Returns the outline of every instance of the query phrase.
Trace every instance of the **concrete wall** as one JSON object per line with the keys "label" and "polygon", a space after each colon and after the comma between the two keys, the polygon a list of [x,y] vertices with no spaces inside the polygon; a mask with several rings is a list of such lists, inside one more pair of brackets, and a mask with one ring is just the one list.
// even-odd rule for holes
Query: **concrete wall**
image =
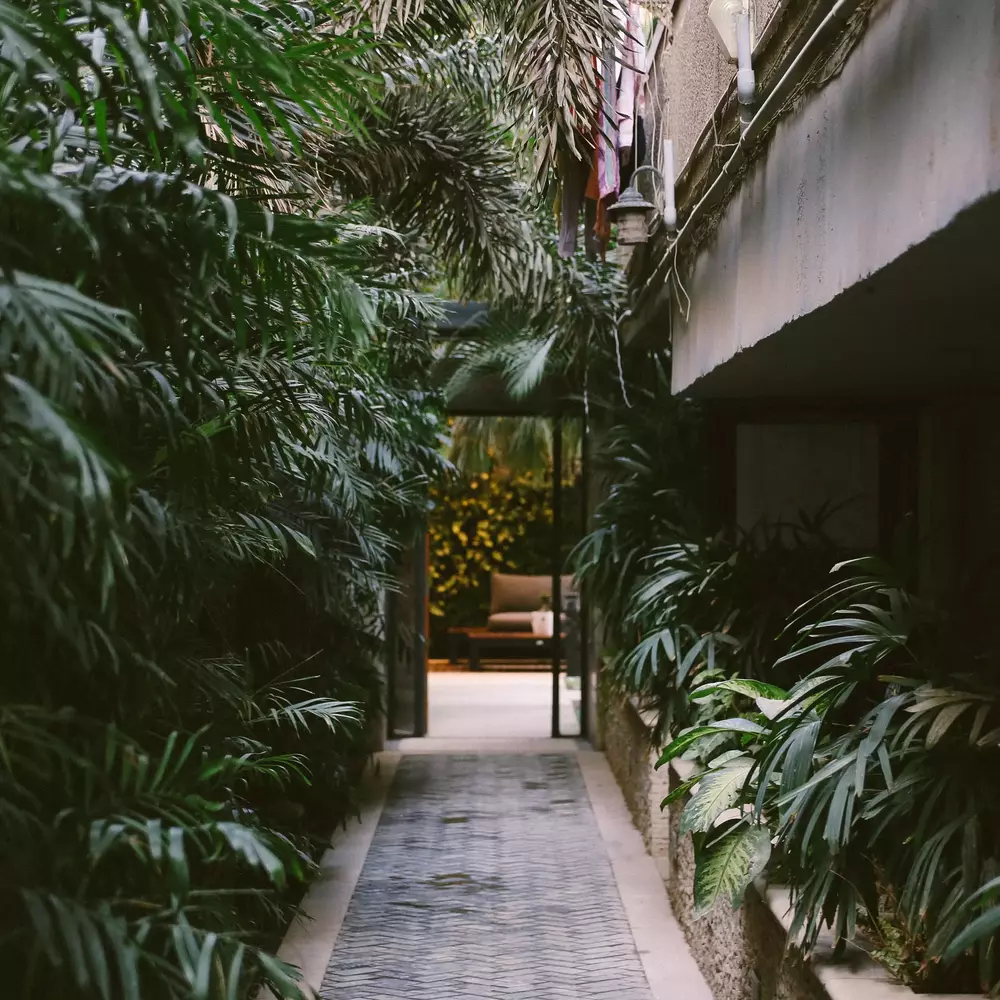
{"label": "concrete wall", "polygon": [[825,506],[838,508],[824,524],[829,536],[846,547],[868,552],[875,550],[879,542],[879,437],[877,425],[864,423],[801,423],[797,424],[740,424],[736,436],[736,513],[738,526],[747,531],[762,520],[798,523],[801,512],[812,518]]}
{"label": "concrete wall", "polygon": [[[1000,188],[1000,21],[995,0],[884,0],[875,9],[869,29],[839,75],[780,122],[762,158],[751,169],[696,262],[686,285],[692,302],[689,318],[674,316],[674,389],[681,392],[723,363],[827,303],[952,222],[960,212]],[[707,105],[708,96],[682,97],[683,81],[677,80],[678,101]],[[694,109],[676,115],[693,130]],[[708,40],[692,41],[692,54],[706,49]],[[915,283],[912,293],[923,296],[928,289]],[[718,71],[707,73],[715,89]],[[692,16],[706,3],[691,5]]]}
{"label": "concrete wall", "polygon": [[631,704],[604,691],[602,695],[602,716],[606,742],[605,753],[638,827],[655,859],[671,900],[671,906],[700,969],[716,1000],[830,1000],[811,969],[786,950],[784,929],[769,908],[751,888],[742,907],[735,911],[723,903],[702,919],[694,919],[693,892],[694,860],[691,837],[678,834],[683,802],[676,803],[666,812],[659,811],[659,804],[677,778],[668,767],[654,773],[649,732]]}
{"label": "concrete wall", "polygon": [[670,835],[669,816],[660,810],[659,805],[669,792],[670,786],[669,768],[655,769],[658,750],[651,738],[650,730],[632,703],[625,701],[605,688],[600,693],[600,728],[603,746],[609,765],[622,791],[635,825],[639,831],[650,854],[662,864],[662,872],[666,872],[666,859],[670,852]]}
{"label": "concrete wall", "polygon": [[[678,0],[668,21],[667,35],[651,70],[647,100],[647,121],[652,124],[655,162],[659,162],[659,142],[664,138],[673,138],[676,170],[680,171],[690,156],[697,142],[735,76],[735,65],[731,62],[708,16],[709,0]],[[758,36],[780,0],[752,0],[751,7]]]}
{"label": "concrete wall", "polygon": [[670,806],[671,846],[671,865],[666,885],[673,909],[694,957],[716,1000],[830,1000],[810,967],[786,949],[786,933],[771,911],[752,886],[747,892],[742,907],[736,911],[723,901],[709,914],[698,919],[694,917],[693,883],[695,867],[693,847],[690,836],[679,834],[679,823],[684,804],[679,802]]}

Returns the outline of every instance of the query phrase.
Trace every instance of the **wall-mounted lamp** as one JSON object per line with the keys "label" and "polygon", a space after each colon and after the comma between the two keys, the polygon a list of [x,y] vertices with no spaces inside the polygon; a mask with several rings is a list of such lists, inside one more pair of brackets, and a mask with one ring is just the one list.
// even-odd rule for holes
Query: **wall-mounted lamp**
{"label": "wall-mounted lamp", "polygon": [[673,152],[672,140],[663,140],[663,170],[658,170],[651,165],[640,166],[634,172],[629,186],[607,211],[616,219],[618,226],[617,242],[618,246],[618,261],[622,268],[626,269],[636,246],[648,242],[647,214],[657,207],[642,196],[638,189],[637,178],[642,172],[647,171],[660,178],[664,186],[665,205],[663,213],[664,224],[671,231],[676,230],[677,218],[675,202]]}
{"label": "wall-mounted lamp", "polygon": [[643,198],[636,185],[636,177],[641,170],[653,170],[653,167],[640,167],[635,171],[630,185],[619,197],[615,204],[608,209],[609,214],[616,220],[618,226],[617,239],[618,250],[617,259],[622,269],[626,269],[636,247],[648,241],[647,213],[656,207]]}

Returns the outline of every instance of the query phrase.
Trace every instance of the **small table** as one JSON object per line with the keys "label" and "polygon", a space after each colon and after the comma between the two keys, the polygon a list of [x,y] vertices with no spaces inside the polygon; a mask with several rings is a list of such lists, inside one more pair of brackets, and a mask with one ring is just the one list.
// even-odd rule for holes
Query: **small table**
{"label": "small table", "polygon": [[551,637],[541,636],[531,632],[513,632],[494,630],[478,627],[449,627],[449,661],[454,664],[458,658],[456,647],[460,636],[464,636],[468,644],[469,658],[469,668],[472,672],[481,670],[480,653],[483,646],[502,648],[512,651],[535,651],[547,657],[551,656]]}

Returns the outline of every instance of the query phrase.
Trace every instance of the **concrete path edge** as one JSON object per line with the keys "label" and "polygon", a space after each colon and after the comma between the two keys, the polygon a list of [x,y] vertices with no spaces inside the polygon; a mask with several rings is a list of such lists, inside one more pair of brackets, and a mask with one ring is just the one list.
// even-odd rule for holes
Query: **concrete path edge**
{"label": "concrete path edge", "polygon": [[[366,860],[390,788],[394,779],[401,754],[392,750],[376,754],[363,788],[360,820],[349,820],[346,827],[336,830],[320,861],[320,872],[304,897],[298,914],[289,927],[278,953],[280,959],[299,968],[302,975],[302,986],[307,995],[316,996],[324,976],[349,905]],[[265,990],[259,1000],[269,1000],[270,992]]]}
{"label": "concrete path edge", "polygon": [[603,753],[582,749],[578,758],[593,812],[610,859],[615,879],[633,936],[654,1000],[713,1000],[713,995],[690,951],[682,931],[673,914],[662,878],[654,860],[647,852],[641,836],[633,823],[620,790]]}

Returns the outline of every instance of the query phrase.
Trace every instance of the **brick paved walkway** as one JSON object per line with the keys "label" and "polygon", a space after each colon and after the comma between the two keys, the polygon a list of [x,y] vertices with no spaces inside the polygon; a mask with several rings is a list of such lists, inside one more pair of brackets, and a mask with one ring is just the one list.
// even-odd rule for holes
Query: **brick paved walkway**
{"label": "brick paved walkway", "polygon": [[456,755],[403,757],[319,993],[328,1000],[515,1000],[652,1000],[575,755]]}

